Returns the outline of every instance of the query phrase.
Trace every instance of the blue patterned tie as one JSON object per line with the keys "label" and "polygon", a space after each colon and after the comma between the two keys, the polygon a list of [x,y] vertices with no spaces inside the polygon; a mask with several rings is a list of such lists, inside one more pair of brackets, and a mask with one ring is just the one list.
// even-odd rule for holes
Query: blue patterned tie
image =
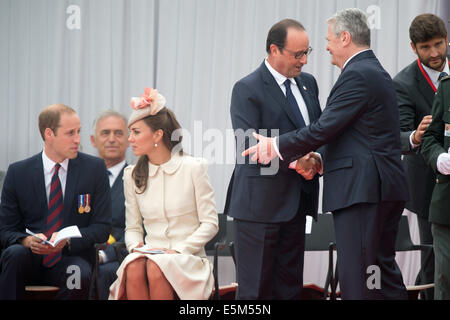
{"label": "blue patterned tie", "polygon": [[286,97],[290,106],[291,106],[294,113],[298,122],[299,124],[300,122],[300,128],[305,127],[306,125],[304,120],[301,114],[299,107],[293,94],[290,87],[291,83],[291,82],[288,78],[284,83],[284,84],[286,88]]}
{"label": "blue patterned tie", "polygon": [[[47,231],[44,233],[49,241],[53,233],[59,230],[62,225],[63,198],[62,190],[58,174],[60,168],[60,164],[56,164],[54,168],[54,172],[52,176],[51,183],[49,200],[48,209],[48,214],[46,222],[47,226]],[[45,255],[44,254],[43,261],[43,265],[48,268],[53,266],[60,261],[61,257],[61,252]]]}
{"label": "blue patterned tie", "polygon": [[448,75],[446,72],[442,72],[442,74],[441,72],[438,78],[438,82],[439,81],[443,78]]}

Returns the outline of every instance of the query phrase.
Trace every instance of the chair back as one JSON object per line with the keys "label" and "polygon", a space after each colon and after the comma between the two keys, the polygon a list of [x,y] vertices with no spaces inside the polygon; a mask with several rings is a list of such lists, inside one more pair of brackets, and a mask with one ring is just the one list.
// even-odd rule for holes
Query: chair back
{"label": "chair back", "polygon": [[328,251],[331,243],[336,243],[334,229],[333,218],[333,214],[317,214],[317,221],[312,223],[311,233],[305,235],[305,251]]}
{"label": "chair back", "polygon": [[408,218],[407,216],[403,215],[400,220],[398,228],[398,230],[395,247],[396,251],[405,251],[416,250],[420,248],[416,248],[416,247],[412,241],[410,231],[409,225]]}
{"label": "chair back", "polygon": [[219,243],[226,241],[227,231],[227,215],[218,213],[218,223],[219,229],[217,233],[205,246],[205,250],[207,255],[214,255],[215,245],[216,243],[221,242]]}
{"label": "chair back", "polygon": [[[334,263],[334,258],[333,253],[336,248],[336,242],[335,237],[333,215],[331,214],[322,214],[317,214],[317,221],[313,222],[311,228],[311,233],[305,235],[305,251],[328,251],[328,269],[325,283],[323,289],[315,284],[311,286],[304,286],[302,292],[302,299],[313,299],[318,297],[326,300],[329,295],[331,300],[336,300],[338,295],[336,291],[338,282],[337,264],[333,271]],[[327,289],[330,288],[330,293]]]}

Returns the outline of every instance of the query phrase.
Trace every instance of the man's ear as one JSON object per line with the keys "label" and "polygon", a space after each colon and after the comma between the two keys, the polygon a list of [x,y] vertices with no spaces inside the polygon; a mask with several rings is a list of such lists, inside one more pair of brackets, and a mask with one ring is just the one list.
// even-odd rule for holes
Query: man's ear
{"label": "man's ear", "polygon": [[278,46],[274,44],[271,44],[270,47],[270,51],[271,55],[277,55],[275,54],[280,53],[280,50]]}
{"label": "man's ear", "polygon": [[412,42],[410,42],[411,47],[414,53],[417,55],[417,50],[416,45]]}
{"label": "man's ear", "polygon": [[90,135],[90,139],[91,143],[94,148],[98,148],[96,146],[95,139],[94,135]]}
{"label": "man's ear", "polygon": [[50,138],[53,138],[55,135],[52,129],[48,128],[46,128],[44,132],[44,136],[46,141]]}
{"label": "man's ear", "polygon": [[351,41],[351,34],[347,31],[343,31],[341,34],[341,41],[342,41],[344,46],[348,45]]}

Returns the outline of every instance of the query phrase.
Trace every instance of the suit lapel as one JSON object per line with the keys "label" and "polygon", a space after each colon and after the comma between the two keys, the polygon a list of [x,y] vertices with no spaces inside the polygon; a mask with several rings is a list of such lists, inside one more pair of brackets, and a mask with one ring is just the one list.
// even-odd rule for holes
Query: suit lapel
{"label": "suit lapel", "polygon": [[32,167],[33,172],[32,176],[34,181],[33,186],[34,184],[34,191],[37,198],[35,204],[40,208],[39,213],[40,211],[45,225],[46,217],[48,212],[47,193],[46,195],[45,181],[43,163],[42,156],[42,152],[35,156],[36,157],[33,168]]}
{"label": "suit lapel", "polygon": [[287,115],[290,120],[291,120],[295,127],[299,128],[300,124],[297,120],[295,114],[278,84],[270,73],[263,61],[263,63],[260,68],[266,92],[268,92],[281,108]]}
{"label": "suit lapel", "polygon": [[69,160],[67,176],[65,191],[64,200],[64,221],[67,221],[69,218],[72,210],[74,210],[73,204],[74,202],[74,197],[79,195],[75,194],[76,187],[78,183],[79,173],[80,168],[79,167],[79,162],[78,158]]}
{"label": "suit lapel", "polygon": [[433,90],[421,72],[416,62],[416,68],[415,66],[416,73],[415,78],[418,84],[417,85],[419,91],[423,96],[429,105],[430,109],[431,111],[431,109],[435,94]]}
{"label": "suit lapel", "polygon": [[122,181],[123,177],[123,174],[124,170],[128,165],[126,162],[113,184],[111,190],[111,194],[114,198],[115,196],[115,195],[118,191],[122,191],[123,185]]}
{"label": "suit lapel", "polygon": [[319,116],[316,111],[315,105],[311,100],[311,98],[310,93],[312,89],[308,87],[305,83],[301,78],[302,77],[296,77],[295,80],[306,105],[308,112],[309,118],[311,123],[319,117]]}

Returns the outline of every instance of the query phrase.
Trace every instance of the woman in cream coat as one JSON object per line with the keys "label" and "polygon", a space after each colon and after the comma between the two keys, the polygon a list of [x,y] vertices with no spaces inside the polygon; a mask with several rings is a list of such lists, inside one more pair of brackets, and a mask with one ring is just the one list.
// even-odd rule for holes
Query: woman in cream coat
{"label": "woman in cream coat", "polygon": [[[140,157],[136,165],[128,166],[124,172],[124,185],[126,212],[125,242],[130,253],[124,260],[117,272],[118,278],[110,287],[110,299],[173,299],[177,296],[181,299],[208,299],[214,285],[211,262],[206,258],[204,246],[218,232],[218,220],[214,198],[214,193],[209,181],[205,160],[192,157],[183,153],[181,147],[181,137],[177,142],[170,139],[174,131],[181,128],[172,112],[165,107],[165,98],[153,89],[147,88],[141,98],[133,98],[131,104],[134,109],[128,124],[131,132],[129,137],[134,153]],[[160,252],[155,254],[137,252],[136,249],[145,249]],[[144,240],[144,227],[146,235]]]}

